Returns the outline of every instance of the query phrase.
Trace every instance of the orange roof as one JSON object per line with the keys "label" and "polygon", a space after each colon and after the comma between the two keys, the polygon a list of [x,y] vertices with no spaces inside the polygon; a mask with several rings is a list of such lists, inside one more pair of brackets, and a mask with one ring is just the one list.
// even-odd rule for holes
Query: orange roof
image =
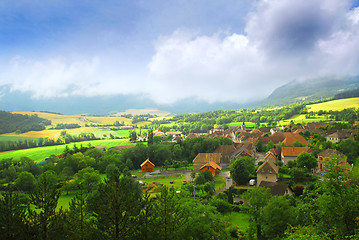
{"label": "orange roof", "polygon": [[268,159],[271,155],[274,159],[277,159],[275,155],[271,152],[270,152],[263,158],[267,160],[267,157]]}
{"label": "orange roof", "polygon": [[301,153],[303,152],[307,152],[307,148],[305,147],[282,147],[282,155],[284,156],[291,157],[289,156],[296,157]]}
{"label": "orange roof", "polygon": [[211,161],[215,162],[216,163],[220,163],[221,153],[199,153],[193,161],[193,163],[207,163]]}
{"label": "orange roof", "polygon": [[300,134],[296,134],[287,132],[285,133],[283,133],[286,137],[283,141],[284,144],[288,146],[290,146],[294,144],[294,142],[298,141],[299,142],[304,145],[307,145],[308,143],[306,139],[302,136]]}
{"label": "orange roof", "polygon": [[181,132],[179,131],[169,131],[165,133],[168,135],[181,135]]}
{"label": "orange roof", "polygon": [[266,161],[258,168],[257,173],[261,172],[264,173],[270,173],[271,170],[274,170],[275,173],[278,174],[279,169],[275,164],[270,161]]}
{"label": "orange roof", "polygon": [[209,161],[209,162],[203,165],[200,169],[200,170],[206,167],[212,167],[213,169],[217,169],[221,170],[222,169],[219,165],[212,161]]}
{"label": "orange roof", "polygon": [[150,163],[151,165],[155,166],[151,161],[150,162],[149,159],[146,160],[140,165],[142,169],[142,166],[146,164],[146,163]]}

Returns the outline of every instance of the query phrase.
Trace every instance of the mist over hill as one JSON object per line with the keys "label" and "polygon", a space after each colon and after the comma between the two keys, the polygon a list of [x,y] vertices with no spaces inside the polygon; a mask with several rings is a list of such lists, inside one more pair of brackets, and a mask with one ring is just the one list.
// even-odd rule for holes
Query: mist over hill
{"label": "mist over hill", "polygon": [[293,81],[286,84],[274,90],[270,96],[269,96],[258,105],[261,106],[281,106],[305,101],[309,101],[318,100],[324,98],[329,98],[333,97],[337,94],[342,92],[349,91],[355,89],[359,87],[359,77],[353,77],[345,79],[325,78],[313,79],[305,81]]}
{"label": "mist over hill", "polygon": [[42,99],[33,99],[30,94],[26,93],[13,92],[4,94],[0,99],[0,110],[11,111],[44,111],[55,112],[70,115],[108,115],[126,111],[128,109],[144,109],[151,108],[169,112],[173,114],[202,112],[214,110],[218,110],[239,109],[245,107],[254,107],[256,103],[246,104],[242,104],[230,102],[219,102],[211,103],[195,98],[189,98],[178,101],[172,104],[158,104],[152,100],[141,95],[124,95],[102,96],[93,97],[73,96],[60,98]]}

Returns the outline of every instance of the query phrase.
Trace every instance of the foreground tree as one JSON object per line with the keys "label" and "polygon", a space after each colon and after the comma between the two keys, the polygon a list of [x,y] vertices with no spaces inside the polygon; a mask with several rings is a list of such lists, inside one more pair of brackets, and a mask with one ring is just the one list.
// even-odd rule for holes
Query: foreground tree
{"label": "foreground tree", "polygon": [[313,154],[305,152],[301,152],[297,157],[296,161],[297,167],[306,169],[307,172],[311,171],[311,169],[316,168],[318,164],[317,160],[314,156]]}
{"label": "foreground tree", "polygon": [[231,176],[234,181],[239,185],[243,185],[247,184],[250,177],[252,175],[255,173],[254,159],[249,157],[239,157],[231,164],[230,169]]}
{"label": "foreground tree", "polygon": [[93,192],[88,198],[89,210],[93,212],[98,220],[98,227],[100,231],[102,231],[105,239],[131,239],[135,233],[141,208],[141,202],[142,192],[139,184],[133,180],[130,176],[121,175],[117,173],[105,180],[105,183],[100,184],[98,190]]}
{"label": "foreground tree", "polygon": [[7,239],[11,240],[20,239],[27,239],[27,231],[26,226],[24,221],[25,219],[26,207],[20,201],[18,195],[11,191],[7,191],[0,194],[0,239]]}
{"label": "foreground tree", "polygon": [[263,208],[267,205],[270,198],[271,198],[270,191],[268,188],[259,187],[257,188],[252,188],[243,194],[243,198],[246,205],[250,207],[250,214],[253,220],[254,221],[250,223],[256,228],[257,239],[263,239],[262,233],[263,213]]}
{"label": "foreground tree", "polygon": [[30,203],[35,206],[35,211],[31,208],[28,209],[30,220],[36,235],[38,235],[40,239],[55,239],[55,236],[60,237],[58,234],[51,230],[55,228],[57,215],[55,211],[57,206],[58,200],[60,196],[60,191],[56,189],[57,181],[57,177],[55,173],[51,171],[47,171],[39,176],[36,189],[30,196]]}

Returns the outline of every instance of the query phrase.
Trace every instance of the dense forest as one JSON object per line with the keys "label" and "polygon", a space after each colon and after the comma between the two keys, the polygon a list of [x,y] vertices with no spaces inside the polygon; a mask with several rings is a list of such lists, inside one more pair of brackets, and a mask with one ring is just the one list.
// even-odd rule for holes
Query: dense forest
{"label": "dense forest", "polygon": [[0,111],[0,134],[15,132],[22,133],[30,131],[39,131],[44,130],[46,125],[51,125],[51,121],[46,119],[40,118],[35,114],[30,116],[28,115],[17,114],[13,114],[9,112],[4,111]]}

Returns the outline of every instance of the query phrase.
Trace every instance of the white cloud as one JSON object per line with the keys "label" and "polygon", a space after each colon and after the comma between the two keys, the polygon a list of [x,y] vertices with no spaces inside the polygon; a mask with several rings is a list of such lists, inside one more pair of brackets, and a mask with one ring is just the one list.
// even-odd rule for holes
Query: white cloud
{"label": "white cloud", "polygon": [[178,29],[171,36],[163,37],[157,42],[155,54],[148,66],[153,87],[153,98],[162,102],[171,102],[184,97],[196,96],[209,101],[224,101],[247,102],[251,100],[258,100],[265,97],[280,84],[296,79],[304,80],[315,77],[339,77],[351,75],[358,75],[359,49],[358,9],[349,10],[349,1],[319,0],[309,1],[268,0],[259,2],[255,12],[248,15],[245,34],[235,34],[205,36]]}
{"label": "white cloud", "polygon": [[[139,53],[126,57],[132,52],[114,48],[110,49],[104,45],[102,51],[98,48],[90,49],[85,55],[64,53],[57,57],[45,57],[38,59],[23,56],[15,57],[2,66],[0,77],[0,85],[10,86],[11,91],[31,92],[34,98],[47,98],[74,95],[90,96],[139,93],[150,96],[159,103],[171,103],[184,98],[195,97],[212,102],[219,101],[231,101],[241,103],[263,99],[280,85],[295,79],[306,79],[314,77],[359,75],[359,8],[350,9],[350,1],[342,0],[322,0],[302,1],[280,0],[263,0],[256,3],[253,13],[248,14],[245,31],[218,32],[212,35],[204,35],[189,29],[180,28],[167,35],[159,37],[155,43],[152,57],[147,64],[142,63],[149,57],[144,53],[137,62],[133,60]],[[76,49],[78,42],[73,45],[60,47],[68,52]],[[120,39],[121,34],[108,35],[109,39]],[[81,49],[89,47],[85,43]],[[136,49],[135,45],[130,48]]]}

